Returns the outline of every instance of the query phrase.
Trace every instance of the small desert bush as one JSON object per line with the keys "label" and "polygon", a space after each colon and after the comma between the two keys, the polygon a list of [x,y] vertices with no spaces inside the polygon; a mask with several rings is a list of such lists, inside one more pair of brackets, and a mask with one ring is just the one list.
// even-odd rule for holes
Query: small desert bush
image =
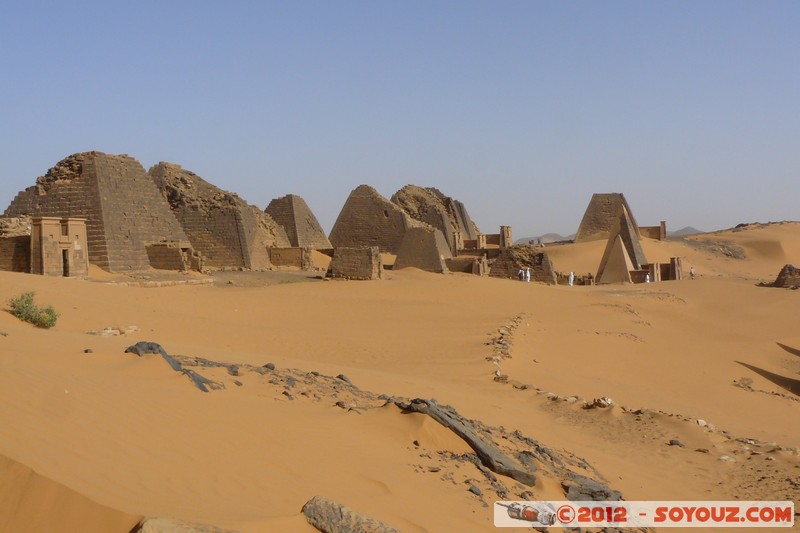
{"label": "small desert bush", "polygon": [[40,308],[34,302],[34,292],[26,292],[19,296],[11,299],[8,303],[12,315],[24,321],[41,328],[50,328],[54,326],[59,315],[52,306],[48,306]]}

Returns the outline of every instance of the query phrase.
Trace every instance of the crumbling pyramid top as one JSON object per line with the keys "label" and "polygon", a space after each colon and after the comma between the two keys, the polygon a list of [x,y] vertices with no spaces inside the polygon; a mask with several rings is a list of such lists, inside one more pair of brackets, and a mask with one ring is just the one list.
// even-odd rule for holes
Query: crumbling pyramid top
{"label": "crumbling pyramid top", "polygon": [[453,248],[453,231],[459,231],[463,240],[472,240],[477,239],[478,229],[469,216],[463,203],[445,195],[437,189],[432,187],[425,188],[414,185],[406,185],[392,196],[391,201],[400,206],[414,219],[432,226],[440,230],[451,248]]}

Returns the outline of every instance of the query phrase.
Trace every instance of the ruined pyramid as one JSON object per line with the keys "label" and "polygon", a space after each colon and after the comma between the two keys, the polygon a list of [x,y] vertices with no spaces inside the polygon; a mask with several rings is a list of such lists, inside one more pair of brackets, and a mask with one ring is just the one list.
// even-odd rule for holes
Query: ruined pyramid
{"label": "ruined pyramid", "polygon": [[306,247],[314,249],[330,249],[332,246],[321,226],[303,198],[292,193],[281,198],[273,199],[265,210],[284,230],[292,247]]}
{"label": "ruined pyramid", "polygon": [[629,205],[622,193],[595,193],[592,197],[582,219],[575,237],[575,242],[582,242],[596,240],[608,239],[613,231],[616,224],[620,207],[624,207],[628,214],[632,225],[637,235],[639,234],[638,226]]}

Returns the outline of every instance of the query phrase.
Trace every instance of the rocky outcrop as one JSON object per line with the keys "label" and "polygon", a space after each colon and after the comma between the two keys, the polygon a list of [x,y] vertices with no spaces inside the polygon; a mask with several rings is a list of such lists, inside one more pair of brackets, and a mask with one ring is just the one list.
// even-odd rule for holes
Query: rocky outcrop
{"label": "rocky outcrop", "polygon": [[789,288],[795,289],[800,288],[800,269],[790,264],[786,264],[781,270],[774,283],[774,287]]}
{"label": "rocky outcrop", "polygon": [[204,180],[193,172],[184,169],[179,165],[162,162],[149,169],[150,176],[182,227],[193,247],[204,255],[206,267],[238,267],[254,269],[271,267],[267,247],[290,247],[289,241],[284,230],[268,215],[255,206],[248,204],[236,194],[225,191]]}
{"label": "rocky outcrop", "polygon": [[342,505],[322,496],[316,496],[303,505],[302,512],[309,524],[324,533],[400,533],[398,530],[375,519],[361,515]]}

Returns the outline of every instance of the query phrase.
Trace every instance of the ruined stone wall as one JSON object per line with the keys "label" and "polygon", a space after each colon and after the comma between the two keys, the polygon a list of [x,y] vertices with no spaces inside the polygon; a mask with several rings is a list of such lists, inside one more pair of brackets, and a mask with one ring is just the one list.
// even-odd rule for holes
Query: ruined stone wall
{"label": "ruined stone wall", "polygon": [[546,252],[536,252],[532,246],[526,245],[517,245],[501,249],[499,255],[491,265],[489,275],[493,277],[517,279],[519,268],[531,267],[531,280],[555,285],[557,278],[552,264]]}
{"label": "ruined stone wall", "polygon": [[332,246],[321,226],[303,198],[292,194],[279,198],[273,199],[265,211],[286,231],[291,247],[308,247],[314,249],[328,249]]}
{"label": "ruined stone wall", "polygon": [[147,246],[147,251],[150,264],[152,268],[166,270],[178,270],[183,271],[189,269],[184,257],[183,253],[179,245],[175,243],[160,243]]}
{"label": "ruined stone wall", "polygon": [[0,236],[0,271],[25,272],[30,272],[31,264],[30,249],[31,237],[23,235],[21,236]]}
{"label": "ruined stone wall", "polygon": [[276,266],[284,266],[298,268],[304,270],[311,270],[315,267],[311,248],[291,247],[293,248],[270,248],[269,250],[271,263]]}
{"label": "ruined stone wall", "polygon": [[21,192],[6,210],[7,216],[30,215],[53,217],[74,217],[86,219],[90,262],[110,271],[142,270],[150,267],[145,247],[150,242],[187,240],[177,221],[138,161],[126,155],[110,155],[99,152],[85,152],[67,157],[38,179],[36,185]]}
{"label": "ruined stone wall", "polygon": [[329,238],[334,248],[349,247],[377,246],[381,252],[396,254],[399,249],[406,230],[412,227],[420,227],[424,224],[413,219],[402,209],[382,196],[373,188],[367,185],[361,185],[352,191],[337,219]]}
{"label": "ruined stone wall", "polygon": [[382,265],[380,252],[377,246],[356,248],[350,247],[338,247],[334,249],[334,256],[329,267],[329,273],[331,277],[360,280],[373,280],[382,278]]}
{"label": "ruined stone wall", "polygon": [[462,257],[449,258],[445,260],[449,271],[454,272],[469,273],[482,276],[486,274],[487,268],[488,270],[486,256],[475,257],[461,256]]}
{"label": "ruined stone wall", "polygon": [[617,221],[617,215],[621,206],[626,209],[638,237],[639,227],[625,198],[622,193],[595,193],[592,197],[583,217],[575,237],[575,242],[579,242],[608,239]]}
{"label": "ruined stone wall", "polygon": [[149,175],[184,230],[191,245],[204,256],[206,267],[223,267],[265,268],[271,265],[267,248],[271,246],[289,246],[285,233],[268,215],[231,193],[226,192],[207,182],[195,174],[175,164],[161,162],[150,169]]}
{"label": "ruined stone wall", "polygon": [[442,273],[448,272],[446,260],[453,257],[446,241],[440,230],[432,228],[412,228],[407,231],[397,255],[393,270],[412,267],[431,272]]}

